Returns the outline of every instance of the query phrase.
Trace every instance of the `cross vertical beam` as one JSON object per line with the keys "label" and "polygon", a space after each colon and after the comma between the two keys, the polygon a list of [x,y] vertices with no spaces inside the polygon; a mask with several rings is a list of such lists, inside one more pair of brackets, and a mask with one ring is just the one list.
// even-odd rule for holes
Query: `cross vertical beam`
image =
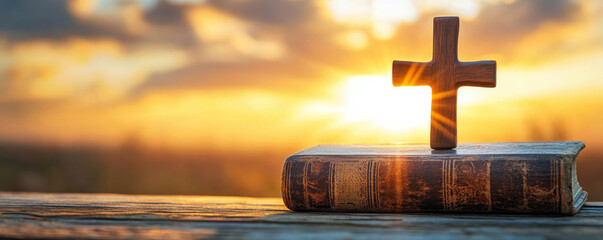
{"label": "cross vertical beam", "polygon": [[457,143],[456,118],[457,90],[455,78],[455,66],[458,61],[457,56],[458,37],[459,25],[458,18],[436,18],[434,21],[433,46],[432,71],[432,78],[434,79],[430,84],[432,91],[432,106],[431,119],[430,144],[433,149],[451,149],[456,147]]}
{"label": "cross vertical beam", "polygon": [[432,90],[432,100],[430,146],[434,149],[451,149],[457,147],[457,121],[456,117],[457,93],[459,86],[496,87],[496,61],[459,62],[457,57],[458,45],[459,17],[438,17],[434,19],[433,52],[432,61],[425,63],[401,61],[394,61],[392,71],[392,82],[394,86],[410,86],[429,85]]}

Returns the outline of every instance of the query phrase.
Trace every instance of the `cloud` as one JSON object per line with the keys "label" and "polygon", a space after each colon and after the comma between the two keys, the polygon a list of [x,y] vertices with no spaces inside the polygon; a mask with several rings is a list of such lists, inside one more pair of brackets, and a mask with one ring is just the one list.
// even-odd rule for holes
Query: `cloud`
{"label": "cloud", "polygon": [[100,38],[110,36],[114,38],[127,38],[127,35],[113,28],[102,26],[87,22],[82,21],[76,17],[69,10],[68,1],[62,0],[34,1],[4,0],[0,2],[0,34],[6,38],[12,40],[44,39],[55,40],[64,39],[67,37],[77,36],[91,38]]}
{"label": "cloud", "polygon": [[[580,5],[574,1],[560,0],[520,0],[510,3],[486,4],[474,21],[464,21],[461,27],[465,34],[461,36],[462,40],[471,43],[470,47],[464,51],[479,52],[485,55],[494,55],[506,61],[517,59],[522,53],[516,51],[522,40],[534,33],[543,30],[548,30],[543,28],[546,24],[550,24],[560,27],[571,24],[584,19],[580,19],[581,13]],[[565,38],[566,36],[552,34],[548,38]],[[547,52],[542,52],[544,58]],[[532,43],[536,45],[539,43]]]}
{"label": "cloud", "polygon": [[262,61],[209,63],[197,64],[176,70],[160,74],[156,74],[140,85],[133,91],[133,95],[138,96],[143,95],[149,92],[164,91],[176,91],[188,89],[217,90],[222,89],[260,89],[278,92],[292,92],[307,91],[316,87],[316,84],[321,82],[326,83],[331,75],[319,66],[312,65],[311,63],[293,59],[288,59],[285,61]]}
{"label": "cloud", "polygon": [[[235,17],[208,6],[195,6],[186,10],[186,18],[193,29],[206,54],[206,57],[220,61],[221,60],[249,57],[260,59],[274,59],[282,57],[285,51],[285,47],[281,43],[278,34],[272,34],[261,29],[251,24],[245,22]],[[217,54],[214,50],[218,50]]]}
{"label": "cloud", "polygon": [[188,24],[186,19],[184,15],[187,7],[187,5],[181,5],[173,4],[167,1],[160,1],[145,13],[145,18],[149,23],[157,25],[166,25],[170,26],[179,25],[184,26]]}
{"label": "cloud", "polygon": [[[387,71],[392,59],[422,60],[431,57],[431,26],[433,16],[458,12],[457,8],[443,8],[439,5],[427,2],[409,3],[420,16],[416,21],[401,23],[396,29],[392,39],[382,39],[374,35],[374,25],[361,25],[337,21],[330,16],[326,4],[309,1],[211,1],[200,3],[160,1],[149,8],[141,8],[136,2],[108,4],[111,12],[129,12],[126,16],[104,13],[94,9],[94,5],[85,4],[78,8],[72,2],[52,0],[35,3],[9,0],[1,2],[3,6],[0,11],[0,31],[5,35],[27,39],[67,39],[75,36],[84,39],[97,38],[116,42],[123,47],[124,54],[119,56],[125,58],[137,49],[180,49],[191,60],[187,66],[167,72],[149,74],[147,79],[138,80],[140,85],[129,89],[137,94],[156,88],[161,89],[175,89],[192,87],[229,88],[243,86],[260,86],[269,87],[271,82],[295,79],[305,79],[310,84],[319,84],[324,81],[329,81],[325,76],[371,74]],[[470,59],[493,55],[503,65],[525,53],[519,52],[534,44],[521,42],[531,38],[547,24],[568,25],[580,20],[580,6],[572,1],[535,1],[519,0],[510,3],[502,2],[471,3],[467,6],[481,6],[474,19],[462,19],[461,30],[461,55]],[[108,27],[107,22],[113,25],[133,25],[128,27]],[[556,39],[565,37],[556,35],[550,37]],[[133,8],[130,12],[123,9]]]}
{"label": "cloud", "polygon": [[114,101],[122,97],[138,84],[144,81],[148,76],[181,67],[186,64],[187,56],[179,49],[165,49],[149,51],[142,48],[126,50],[120,43],[112,40],[91,40],[75,38],[70,38],[64,42],[58,43],[39,41],[27,41],[12,45],[8,48],[0,49],[2,56],[10,59],[6,65],[0,66],[0,74],[8,80],[0,82],[0,101],[37,101],[70,99],[74,101],[95,103],[96,102]]}
{"label": "cloud", "polygon": [[312,1],[291,1],[271,0],[257,1],[259,0],[243,1],[227,1],[214,0],[207,2],[212,6],[246,20],[261,24],[266,24],[280,28],[285,28],[297,26],[305,24],[312,24],[311,20],[315,19],[319,15],[317,10],[316,3]]}
{"label": "cloud", "polygon": [[[448,12],[428,4],[416,4],[421,15],[416,21],[402,23],[395,29],[396,33],[392,39],[382,39],[374,35],[373,24],[359,25],[355,23],[338,22],[326,15],[325,5],[307,1],[258,1],[251,0],[243,2],[210,1],[206,4],[185,6],[178,11],[170,10],[180,20],[183,14],[194,30],[199,41],[199,50],[196,55],[197,60],[186,68],[152,77],[136,89],[137,94],[153,89],[174,89],[195,87],[204,88],[235,88],[243,86],[270,87],[271,82],[306,78],[307,84],[314,85],[336,80],[321,76],[380,74],[388,70],[392,59],[426,60],[431,57],[431,38],[433,17],[461,10],[452,9]],[[579,20],[580,6],[570,1],[533,1],[521,0],[510,3],[502,2],[481,3],[482,9],[476,13],[475,19],[461,19],[461,57],[477,60],[488,56],[498,59],[502,66],[509,64],[511,60],[526,54],[519,51],[521,41],[542,30],[542,26],[551,23],[557,26],[573,24]],[[286,48],[286,53],[275,54],[270,60],[260,58],[272,56],[263,46],[281,51]],[[550,38],[560,39],[563,35],[555,35]],[[273,11],[276,6],[280,11]]]}

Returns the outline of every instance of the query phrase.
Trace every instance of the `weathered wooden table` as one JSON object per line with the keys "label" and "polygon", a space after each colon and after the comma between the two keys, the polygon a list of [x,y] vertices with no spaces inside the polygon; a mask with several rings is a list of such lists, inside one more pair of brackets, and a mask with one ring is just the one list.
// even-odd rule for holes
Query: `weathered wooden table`
{"label": "weathered wooden table", "polygon": [[426,238],[449,239],[482,238],[493,239],[512,239],[516,238],[539,239],[603,239],[603,202],[588,202],[577,216],[478,215],[470,214],[381,214],[359,213],[298,213],[287,210],[279,198],[215,197],[205,196],[162,196],[93,194],[0,193],[0,238],[108,238],[115,239],[233,238],[266,239],[277,238],[328,239],[355,238],[364,239],[387,238],[421,239]]}

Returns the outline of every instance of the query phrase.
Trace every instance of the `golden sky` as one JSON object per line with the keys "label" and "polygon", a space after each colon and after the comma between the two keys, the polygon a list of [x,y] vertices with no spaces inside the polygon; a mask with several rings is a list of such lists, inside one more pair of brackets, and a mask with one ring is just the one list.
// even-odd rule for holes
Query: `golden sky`
{"label": "golden sky", "polygon": [[118,146],[133,138],[150,147],[174,149],[206,149],[216,151],[265,151],[302,148],[327,143],[429,142],[430,89],[426,87],[393,88],[391,84],[391,64],[393,60],[427,61],[431,58],[433,16],[460,16],[459,60],[464,61],[497,60],[497,88],[461,88],[459,95],[458,122],[459,142],[506,141],[581,140],[589,146],[603,146],[603,79],[600,73],[603,62],[603,5],[601,1],[547,0],[472,0],[454,1],[372,0],[290,1],[279,0],[203,1],[7,1],[0,2],[0,140],[75,145]]}

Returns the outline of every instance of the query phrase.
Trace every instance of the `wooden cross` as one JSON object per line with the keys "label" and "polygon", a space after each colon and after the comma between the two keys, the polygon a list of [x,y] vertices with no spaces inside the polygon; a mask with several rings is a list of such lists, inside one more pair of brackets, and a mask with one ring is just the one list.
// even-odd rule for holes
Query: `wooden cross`
{"label": "wooden cross", "polygon": [[460,62],[457,57],[459,22],[459,17],[435,17],[434,22],[433,45],[433,57],[431,61],[426,63],[419,62],[393,61],[392,78],[394,87],[429,85],[432,90],[432,103],[430,145],[432,149],[451,149],[457,147],[457,132],[456,115],[457,93],[458,88],[462,86],[491,87],[496,87],[496,61]]}

